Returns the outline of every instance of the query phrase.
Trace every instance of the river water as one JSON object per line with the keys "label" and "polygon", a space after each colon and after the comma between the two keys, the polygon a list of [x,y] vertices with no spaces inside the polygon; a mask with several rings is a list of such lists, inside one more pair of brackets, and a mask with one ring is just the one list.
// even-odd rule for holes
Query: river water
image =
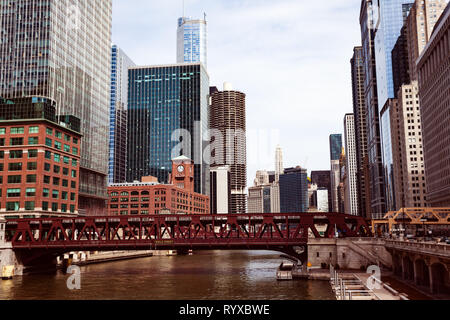
{"label": "river water", "polygon": [[251,300],[326,300],[334,298],[329,281],[277,281],[275,277],[276,269],[283,259],[276,252],[262,251],[198,251],[189,256],[159,256],[89,265],[81,267],[81,290],[68,290],[66,282],[69,276],[60,271],[50,274],[28,275],[0,282],[0,300],[11,299],[80,300],[86,299],[162,300],[236,300],[240,299]]}

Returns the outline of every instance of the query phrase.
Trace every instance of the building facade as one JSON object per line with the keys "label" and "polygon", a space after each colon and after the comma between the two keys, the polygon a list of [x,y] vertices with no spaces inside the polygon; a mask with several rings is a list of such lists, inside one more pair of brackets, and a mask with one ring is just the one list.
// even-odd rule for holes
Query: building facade
{"label": "building facade", "polygon": [[366,111],[367,139],[367,165],[366,174],[367,178],[366,197],[370,203],[370,212],[367,212],[367,217],[372,217],[372,215],[385,214],[386,208],[384,180],[382,164],[382,158],[379,117],[377,79],[375,51],[375,44],[374,42],[377,22],[379,13],[378,6],[378,1],[372,0],[361,0],[360,19],[361,37],[364,61],[364,73],[365,77],[364,84],[365,105]]}
{"label": "building facade", "polygon": [[194,63],[201,62],[207,68],[207,27],[206,14],[204,19],[192,19],[188,17],[182,17],[178,19],[177,34],[177,63]]}
{"label": "building facade", "polygon": [[[2,35],[0,46],[0,96],[7,98],[14,98],[30,96],[43,96],[57,102],[56,115],[73,115],[81,120],[82,145],[80,181],[80,211],[93,215],[104,213],[106,202],[106,178],[108,171],[108,142],[109,122],[108,118],[110,101],[109,93],[110,81],[112,5],[112,0],[75,1],[71,0],[51,1],[29,0],[0,2],[1,28],[8,31]],[[34,23],[22,23],[30,20]]]}
{"label": "building facade", "polygon": [[435,26],[430,39],[418,61],[420,108],[424,155],[427,192],[427,205],[433,207],[450,207],[450,125],[450,96],[449,92],[450,74],[450,3],[444,11]]}
{"label": "building facade", "polygon": [[168,183],[172,168],[171,159],[184,154],[195,162],[195,192],[204,194],[208,194],[210,190],[209,181],[209,167],[203,156],[203,151],[209,141],[202,140],[208,129],[208,109],[209,77],[202,64],[182,64],[142,67],[134,67],[129,69],[128,113],[127,138],[127,182],[139,181],[144,176],[152,176],[157,177],[159,182]]}
{"label": "building facade", "polygon": [[211,159],[210,164],[213,166],[229,165],[231,172],[231,213],[236,214],[246,213],[246,204],[247,170],[246,145],[246,97],[244,93],[232,89],[231,84],[225,82],[223,91],[217,91],[212,94],[210,98],[209,115],[209,126],[211,130]]}
{"label": "building facade", "polygon": [[113,44],[111,51],[112,60],[111,67],[111,80],[110,99],[111,97],[110,112],[109,143],[109,160],[108,183],[122,183],[126,181],[126,177],[127,123],[128,87],[128,69],[136,64],[117,46]]}
{"label": "building facade", "polygon": [[309,207],[308,200],[308,187],[307,170],[300,167],[294,168],[288,168],[284,170],[284,174],[280,175],[280,180],[279,184],[280,190],[280,209],[281,213],[298,213],[307,212]]}
{"label": "building facade", "polygon": [[355,215],[359,215],[358,187],[357,180],[358,176],[357,173],[358,169],[357,162],[356,141],[355,136],[355,118],[353,114],[346,114],[344,120],[344,127],[346,162],[347,183],[346,186],[346,200],[348,204],[346,212],[348,214]]}
{"label": "building facade", "polygon": [[210,202],[211,214],[227,214],[231,212],[231,175],[229,166],[223,166],[221,167],[211,167],[210,172]]}
{"label": "building facade", "polygon": [[323,171],[311,171],[311,183],[317,185],[318,189],[324,189],[328,190],[327,194],[328,198],[328,204],[327,206],[329,211],[332,208],[331,203],[332,205],[331,194],[331,171],[329,170],[325,170]]}
{"label": "building facade", "polygon": [[7,218],[29,218],[55,216],[75,216],[79,214],[79,183],[81,142],[80,125],[80,120],[74,117],[62,118],[56,116],[56,103],[47,98],[37,97],[27,97],[8,100],[0,98],[0,216]]}
{"label": "building facade", "polygon": [[333,212],[339,212],[338,203],[338,189],[340,181],[339,161],[342,149],[342,134],[334,134],[330,136],[330,148],[331,170],[331,195],[332,203],[331,208]]}
{"label": "building facade", "polygon": [[108,212],[110,216],[125,215],[173,214],[210,214],[210,210],[209,205],[210,201],[208,196],[194,192],[194,165],[189,158],[183,156],[173,159],[172,164],[172,173],[170,179],[170,184],[160,184],[155,177],[142,177],[142,182],[111,184],[108,188],[109,201],[108,202]]}

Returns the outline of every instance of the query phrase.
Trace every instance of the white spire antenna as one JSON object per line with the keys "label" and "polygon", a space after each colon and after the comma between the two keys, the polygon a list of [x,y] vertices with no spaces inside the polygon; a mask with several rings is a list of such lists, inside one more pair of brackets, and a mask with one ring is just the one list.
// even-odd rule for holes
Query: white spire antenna
{"label": "white spire antenna", "polygon": [[185,15],[185,0],[182,0],[182,11],[183,9],[182,16],[184,19]]}

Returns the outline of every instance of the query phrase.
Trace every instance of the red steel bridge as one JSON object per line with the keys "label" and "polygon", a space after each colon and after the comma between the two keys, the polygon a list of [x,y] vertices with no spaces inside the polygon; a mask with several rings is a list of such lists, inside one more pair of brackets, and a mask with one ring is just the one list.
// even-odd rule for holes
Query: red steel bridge
{"label": "red steel bridge", "polygon": [[289,213],[283,214],[206,215],[157,215],[135,216],[82,217],[70,218],[44,218],[9,220],[6,224],[6,240],[11,242],[14,250],[20,257],[24,265],[33,265],[43,257],[55,257],[70,251],[152,250],[215,250],[220,249],[231,250],[238,249],[279,251],[305,261],[308,237],[325,238],[334,237],[337,231],[340,237],[363,237],[372,236],[371,229],[364,218],[349,215],[333,213]]}

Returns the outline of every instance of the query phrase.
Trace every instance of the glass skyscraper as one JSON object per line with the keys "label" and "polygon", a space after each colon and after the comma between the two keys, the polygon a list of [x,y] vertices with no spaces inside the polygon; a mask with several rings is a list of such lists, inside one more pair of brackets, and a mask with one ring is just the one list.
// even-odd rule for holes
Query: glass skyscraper
{"label": "glass skyscraper", "polygon": [[209,77],[203,65],[199,63],[142,67],[133,67],[129,69],[128,114],[127,181],[132,182],[144,176],[156,176],[160,182],[168,183],[172,168],[171,160],[178,156],[183,155],[192,159],[195,164],[194,182],[195,192],[209,194],[209,166],[203,161],[203,151],[210,141],[205,135],[208,129],[208,109]]}
{"label": "glass skyscraper", "polygon": [[127,120],[128,90],[128,69],[136,64],[117,46],[113,44],[111,51],[112,60],[111,67],[111,92],[109,142],[109,160],[108,183],[121,183],[126,181],[126,140]]}
{"label": "glass skyscraper", "polygon": [[395,205],[393,171],[393,158],[391,142],[390,114],[389,109],[389,99],[395,98],[392,59],[392,52],[398,39],[401,34],[401,29],[415,0],[379,0],[378,13],[378,19],[376,20],[375,49],[378,98],[380,114],[380,120],[381,142],[383,161],[385,184],[385,189],[387,210],[395,210]]}
{"label": "glass skyscraper", "polygon": [[102,0],[78,1],[72,0],[0,0],[0,22],[1,26],[0,53],[0,96],[7,98],[17,98],[29,96],[44,96],[57,102],[56,115],[73,115],[81,120],[81,130],[82,136],[80,182],[80,212],[90,214],[102,214],[106,197],[106,176],[108,172],[108,145],[110,90],[112,0]]}
{"label": "glass skyscraper", "polygon": [[343,143],[342,142],[342,134],[334,134],[330,135],[330,159],[331,161],[335,160],[339,160],[342,152]]}
{"label": "glass skyscraper", "polygon": [[308,198],[308,189],[307,170],[300,167],[295,168],[289,168],[284,170],[284,174],[281,174],[279,179],[280,197],[280,209],[281,213],[298,213],[307,212],[309,207]]}
{"label": "glass skyscraper", "polygon": [[192,63],[201,62],[207,68],[207,27],[206,14],[204,19],[193,19],[186,17],[182,17],[178,19],[177,36],[177,63]]}

